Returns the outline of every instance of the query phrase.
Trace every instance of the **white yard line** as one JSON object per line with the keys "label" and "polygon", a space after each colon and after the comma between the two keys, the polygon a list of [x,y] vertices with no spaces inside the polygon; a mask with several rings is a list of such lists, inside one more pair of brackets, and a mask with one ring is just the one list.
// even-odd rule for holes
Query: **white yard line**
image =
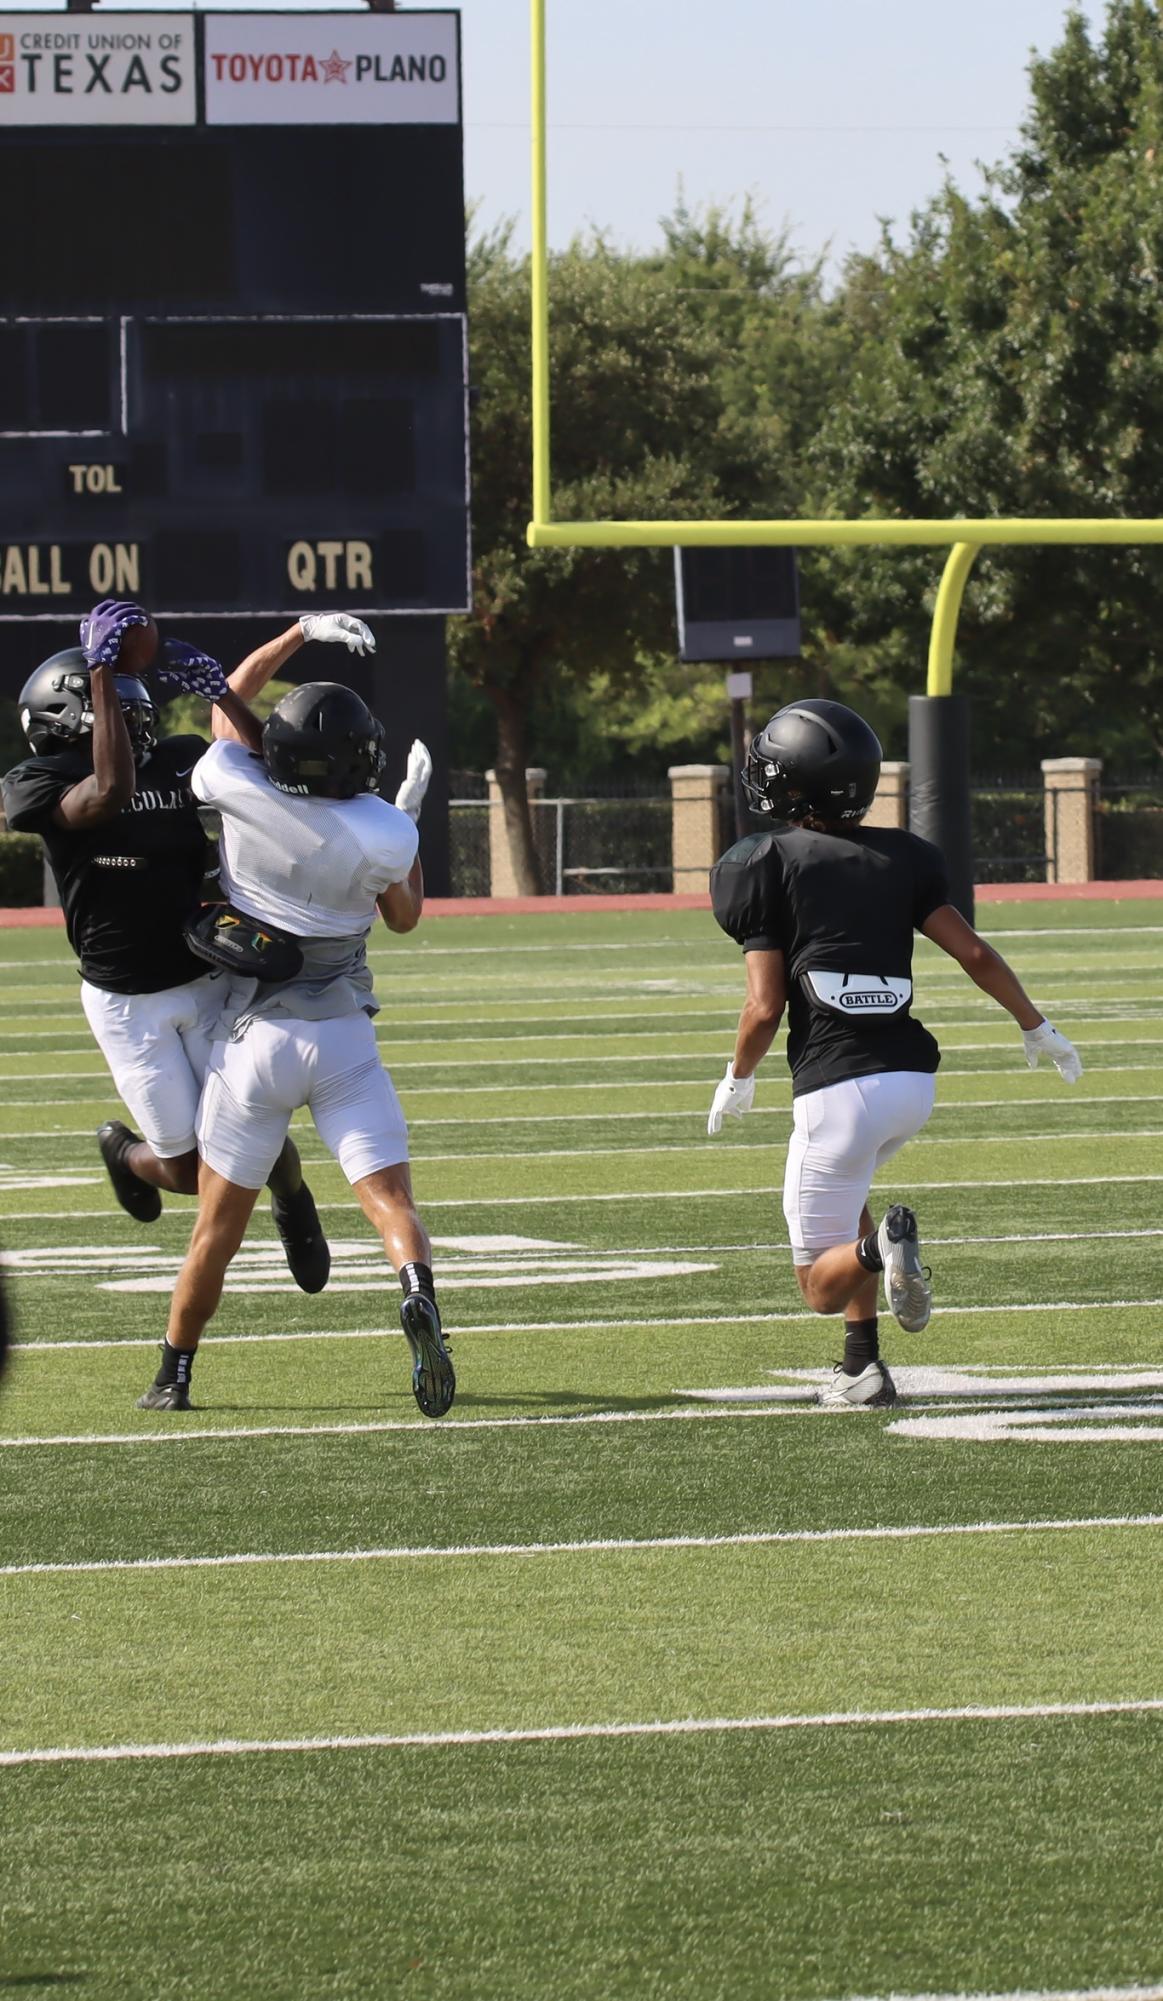
{"label": "white yard line", "polygon": [[[408,1131],[419,1134],[431,1127],[505,1127],[509,1125],[629,1125],[649,1120],[653,1126],[663,1119],[686,1119],[703,1122],[703,1107],[698,1105],[676,1114],[656,1110],[625,1113],[466,1113],[462,1119],[408,1119]],[[933,1108],[933,1117],[975,1111],[1011,1111],[1020,1105],[1031,1105],[1044,1112],[1075,1111],[1090,1105],[1160,1105],[1159,1093],[1144,1093],[1089,1095],[1083,1099],[1013,1099],[948,1099]],[[32,1132],[20,1126],[0,1135],[0,1143],[22,1139],[93,1139],[92,1125],[81,1127],[39,1127]],[[24,1104],[42,1111],[53,1105],[107,1105],[108,1093],[97,1099],[8,1099],[4,1112]],[[748,1119],[791,1119],[791,1096],[785,1105],[754,1105]],[[1053,1135],[1053,1139],[1094,1139],[1087,1126]],[[1137,1139],[1139,1133],[1121,1127],[1118,1139]],[[701,1092],[701,1085],[689,1083],[671,1089]],[[1033,1139],[1040,1136],[1017,1132],[1002,1139]]]}
{"label": "white yard line", "polygon": [[[715,1314],[668,1317],[593,1318],[531,1322],[517,1321],[482,1323],[456,1322],[445,1328],[450,1338],[462,1339],[472,1335],[524,1336],[533,1333],[573,1333],[605,1330],[699,1328],[718,1326],[763,1326],[817,1323],[820,1317],[810,1311]],[[1003,1303],[938,1306],[940,1318],[951,1317],[1062,1312],[1158,1311],[1163,1308],[1163,1297],[1150,1299]],[[210,1346],[300,1342],[403,1339],[400,1328],[390,1326],[371,1328],[284,1331],[257,1333],[213,1333]],[[15,1354],[134,1349],[157,1351],[157,1335],[133,1337],[104,1337],[16,1342]],[[1123,1364],[1097,1364],[1093,1367],[1119,1367]]]}
{"label": "white yard line", "polygon": [[202,1756],[443,1747],[649,1737],[669,1737],[743,1732],[865,1727],[954,1722],[1008,1722],[1156,1713],[1163,1711],[1163,1697],[1122,1700],[1011,1705],[968,1705],[961,1707],[766,1715],[737,1718],[694,1718],[599,1724],[575,1723],[511,1729],[500,1728],[437,1732],[389,1733],[258,1739],[224,1739],[166,1743],[14,1749],[0,1751],[0,1766],[160,1760]]}
{"label": "white yard line", "polygon": [[1163,2001],[1163,1985],[1138,1985],[1123,1987],[1106,1986],[1080,1990],[1055,1987],[1038,1990],[1003,1990],[988,1994],[979,1991],[943,1994],[909,1994],[898,1992],[883,1996],[845,1997],[845,2001]]}
{"label": "white yard line", "polygon": [[[446,1437],[463,1432],[615,1425],[756,1416],[809,1417],[819,1422],[819,1409],[812,1401],[771,1400],[760,1404],[731,1403],[686,1405],[667,1409],[592,1412],[570,1415],[525,1415],[502,1418],[433,1420],[423,1418],[375,1420],[343,1424],[283,1425],[185,1428],[168,1419],[166,1429],[105,1434],[35,1435],[0,1437],[0,1450],[34,1447],[143,1445],[278,1437],[357,1436],[408,1431],[443,1432]],[[721,1316],[693,1321],[561,1323],[565,1326],[658,1326],[760,1323],[813,1319],[815,1315],[783,1315]],[[261,1342],[270,1340],[376,1338],[366,1331],[355,1334],[222,1337],[227,1340]],[[453,1329],[457,1338],[471,1332],[500,1332],[525,1335],[540,1330],[535,1323],[506,1327]],[[1043,1313],[1054,1309],[1041,1302],[1027,1307],[950,1309],[955,1312],[1010,1311]],[[1163,1302],[1101,1302],[1098,1307],[1065,1310],[1099,1310],[1145,1304],[1158,1308]],[[156,1343],[118,1342],[78,1343],[73,1346],[152,1346]],[[930,1405],[930,1410],[952,1408],[951,1404]],[[673,1394],[698,1396],[702,1393],[677,1391]],[[1143,1413],[1154,1409],[1154,1403],[1140,1407]],[[1126,1406],[1138,1415],[1140,1406]],[[964,1410],[964,1399],[955,1408]]]}
{"label": "white yard line", "polygon": [[[69,1078],[103,1084],[102,1093],[55,1100],[39,1098],[32,1100],[0,1099],[3,1108],[19,1104],[63,1104],[104,1102],[113,1090],[106,1071],[35,1073],[47,1079]],[[502,1095],[510,1088],[503,1083],[442,1085],[423,1083],[410,1087],[409,1098],[426,1097]],[[548,1093],[599,1091],[609,1097],[610,1085],[607,1079],[570,1081],[566,1082],[521,1082],[522,1097]],[[704,1078],[666,1078],[639,1079],[624,1087],[636,1092],[707,1089]],[[1091,1066],[1087,1074],[1091,1077],[1156,1073],[1163,1071],[1163,1058],[1154,1062]],[[992,1078],[1007,1075],[1013,1066],[952,1069],[943,1066],[938,1075],[938,1083],[948,1078]],[[786,1091],[790,1088],[786,1073],[762,1082],[764,1090]],[[1047,1099],[981,1101],[1003,1107],[1014,1102],[1040,1103]],[[1095,1102],[1085,1093],[1064,1102],[1079,1104]],[[28,1083],[27,1074],[18,1077],[0,1078],[0,1085],[9,1082]],[[653,1111],[643,1111],[639,1116],[654,1117]],[[1016,1074],[1024,1080],[1026,1073],[1019,1068]],[[1007,1046],[1007,1053],[1012,1059],[1012,1050]],[[946,1109],[955,1109],[951,1101]],[[1116,1097],[1110,1102],[1124,1102]]]}
{"label": "white yard line", "polygon": [[443,1558],[520,1558],[563,1555],[699,1550],[860,1541],[889,1541],[1103,1529],[1163,1528],[1163,1514],[932,1524],[670,1536],[649,1538],[608,1538],[517,1544],[392,1546],[336,1551],[252,1552],[224,1555],[178,1556],[0,1565],[0,1577],[14,1578],[30,1576],[324,1564],[339,1564]]}
{"label": "white yard line", "polygon": [[[596,1050],[585,1055],[540,1057],[515,1054],[509,1058],[465,1059],[451,1053],[445,1044],[444,1056],[417,1061],[392,1055],[389,1066],[394,1074],[430,1069],[447,1070],[452,1066],[467,1071],[494,1069],[577,1065],[615,1062],[627,1065],[641,1065],[657,1061],[659,1052],[624,1053]],[[1086,1037],[1086,1049],[1163,1046],[1163,1037],[1154,1034],[1119,1037]],[[1012,1040],[1004,1042],[944,1043],[944,1051],[953,1053],[1012,1054]],[[37,1072],[46,1081],[95,1078],[103,1074],[100,1069]],[[705,1049],[686,1052],[686,1060],[721,1061],[722,1049],[719,1041]],[[0,1082],[26,1082],[27,1071],[0,1074]],[[17,1049],[4,1051],[11,1061],[21,1057],[34,1058],[38,1052]],[[611,1089],[608,1079],[601,1087]]]}
{"label": "white yard line", "polygon": [[[478,1150],[420,1153],[412,1155],[412,1168],[425,1168],[433,1165],[502,1163],[522,1165],[536,1161],[633,1158],[675,1154],[694,1156],[725,1154],[724,1140],[701,1137],[678,1142],[610,1147],[574,1147],[510,1150]],[[909,1143],[914,1153],[944,1147],[964,1148],[1010,1144],[1070,1143],[1127,1142],[1163,1138],[1163,1128],[1092,1130],[1072,1132],[995,1133],[941,1137],[920,1134]],[[331,1155],[300,1147],[304,1167],[331,1166]],[[763,1139],[749,1141],[741,1136],[729,1143],[746,1152],[764,1151]],[[9,1134],[11,1140],[70,1138],[77,1134]],[[91,1164],[87,1161],[68,1160],[61,1165],[60,1172],[74,1171]],[[908,1178],[907,1186],[920,1188],[927,1184]],[[553,1199],[571,1200],[576,1198],[564,1193]]]}
{"label": "white yard line", "polygon": [[[479,1196],[452,1198],[422,1197],[421,1206],[425,1213],[434,1210],[491,1209],[547,1205],[574,1206],[578,1204],[677,1201],[752,1198],[782,1195],[782,1184],[747,1184],[740,1186],[694,1189],[646,1189],[610,1192],[559,1192],[551,1195]],[[914,1193],[985,1189],[1000,1191],[1031,1188],[1092,1187],[1163,1182],[1163,1174],[1140,1173],[1123,1175],[1005,1179],[995,1178],[955,1181],[918,1181],[910,1177],[898,1183],[886,1177],[890,1186],[901,1186]],[[106,1215],[104,1209],[80,1210],[73,1207],[47,1211],[0,1211],[0,1222],[89,1220]],[[318,1201],[320,1213],[361,1212],[357,1200]],[[188,1209],[174,1213],[190,1215]]]}

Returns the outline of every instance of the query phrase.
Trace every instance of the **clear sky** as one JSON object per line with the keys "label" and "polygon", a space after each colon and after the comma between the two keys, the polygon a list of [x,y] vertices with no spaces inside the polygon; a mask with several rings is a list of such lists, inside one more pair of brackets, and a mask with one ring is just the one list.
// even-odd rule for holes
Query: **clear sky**
{"label": "clear sky", "polygon": [[[680,183],[691,206],[753,194],[769,227],[788,224],[797,247],[810,258],[830,247],[833,269],[848,250],[874,244],[881,216],[903,222],[940,184],[943,154],[959,184],[971,192],[979,185],[974,162],[999,159],[1015,139],[1027,100],[1026,68],[1031,48],[1046,52],[1060,37],[1068,0],[764,0],[548,0],[550,234],[556,246],[593,223],[624,244],[645,248],[658,240],[658,217],[672,209]],[[465,63],[466,189],[486,224],[514,217],[521,244],[528,238],[528,0],[461,0]],[[1084,0],[1081,11],[1094,26],[1105,16],[1103,0]]]}
{"label": "clear sky", "polygon": [[[1027,101],[1026,68],[1031,47],[1046,53],[1060,39],[1067,0],[829,0],[548,0],[549,219],[555,245],[592,222],[637,247],[658,241],[657,217],[671,209],[680,181],[691,206],[754,194],[770,227],[788,222],[797,247],[812,256],[831,245],[833,261],[876,242],[879,216],[903,220],[941,184],[943,154],[962,187],[977,189],[976,160],[996,161],[1016,138]],[[467,186],[486,220],[513,214],[526,241],[528,211],[527,0],[463,0]],[[1101,0],[1088,0],[1081,10],[1094,27],[1106,16]]]}

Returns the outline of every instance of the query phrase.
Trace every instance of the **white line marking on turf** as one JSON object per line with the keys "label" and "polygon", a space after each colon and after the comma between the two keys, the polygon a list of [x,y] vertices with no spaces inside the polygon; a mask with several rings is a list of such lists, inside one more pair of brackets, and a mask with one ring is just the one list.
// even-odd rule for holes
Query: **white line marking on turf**
{"label": "white line marking on turf", "polygon": [[[393,1055],[390,1067],[395,1076],[422,1070],[446,1070],[451,1066],[470,1072],[489,1068],[526,1070],[531,1067],[590,1065],[616,1063],[633,1066],[657,1063],[660,1052],[627,1053],[604,1050],[597,1046],[586,1055],[541,1057],[518,1054],[503,1058],[483,1059],[463,1059],[450,1052],[452,1040],[440,1057],[417,1061]],[[1163,1036],[1140,1034],[1116,1038],[1086,1036],[1085,1049],[1163,1047]],[[944,1053],[1012,1054],[1011,1043],[983,1040],[972,1043],[942,1043]],[[90,1069],[56,1070],[36,1073],[47,1081],[73,1079],[92,1081],[106,1074],[100,1066]],[[715,1062],[723,1055],[718,1041],[704,1049],[685,1052],[686,1060]],[[0,1083],[26,1081],[26,1069],[13,1073],[0,1073]],[[9,1059],[36,1057],[37,1051],[15,1049],[4,1052]],[[1128,1020],[1145,1019],[1136,1015]],[[501,1088],[500,1081],[490,1088]],[[608,1079],[602,1088],[609,1089]]]}
{"label": "white line marking on turf", "polygon": [[1163,1709],[1163,1697],[1120,1700],[1009,1705],[968,1705],[960,1707],[765,1715],[737,1718],[691,1718],[618,1723],[575,1724],[452,1731],[321,1736],[275,1739],[223,1739],[168,1743],[14,1749],[0,1751],[0,1766],[79,1762],[100,1763],[145,1759],[155,1760],[202,1756],[409,1748],[433,1748],[638,1737],[704,1735],[730,1732],[865,1727],[952,1722],[995,1722],[1078,1718],[1157,1713]]}
{"label": "white line marking on turf", "polygon": [[694,1550],[859,1541],[885,1541],[1058,1531],[1163,1527],[1163,1514],[963,1523],[765,1531],[641,1538],[608,1538],[524,1544],[393,1546],[334,1551],[250,1552],[232,1554],[38,1563],[0,1566],[0,1577],[232,1568],[249,1566],[334,1564],[439,1558],[514,1557]]}
{"label": "white line marking on turf", "polygon": [[[445,1327],[450,1338],[463,1339],[477,1334],[521,1336],[536,1333],[566,1333],[629,1329],[670,1329],[690,1327],[782,1325],[796,1323],[819,1323],[819,1316],[807,1310],[763,1313],[661,1317],[592,1318],[530,1322],[455,1323]],[[1163,1308],[1163,1298],[1108,1300],[1104,1298],[1083,1302],[1073,1301],[972,1304],[939,1307],[940,1317],[1068,1312],[1089,1312],[1105,1315],[1112,1311],[1148,1310],[1156,1312]],[[254,1333],[214,1333],[210,1347],[287,1342],[326,1341],[404,1338],[400,1330],[391,1326],[369,1329],[313,1330]],[[14,1344],[14,1354],[134,1348],[157,1350],[157,1336],[27,1341]]]}
{"label": "white line marking on turf", "polygon": [[977,1991],[948,1994],[908,1994],[900,1992],[882,1996],[846,1997],[844,2001],[1163,2001],[1163,1986],[1140,1986],[1122,1987],[1105,1986],[1082,1990],[1074,1990],[1056,1987],[1038,1990],[1005,1990],[990,1994]]}
{"label": "white line marking on turf", "polygon": [[737,1418],[810,1416],[818,1421],[819,1413],[813,1406],[767,1406],[719,1408],[708,1406],[668,1410],[600,1412],[566,1416],[533,1415],[483,1419],[433,1420],[422,1418],[403,1420],[376,1420],[347,1424],[266,1426],[147,1430],[132,1433],[51,1435],[0,1438],[0,1450],[29,1447],[146,1445],[277,1437],[341,1437],[416,1431],[440,1432],[447,1436],[468,1431],[551,1428]]}

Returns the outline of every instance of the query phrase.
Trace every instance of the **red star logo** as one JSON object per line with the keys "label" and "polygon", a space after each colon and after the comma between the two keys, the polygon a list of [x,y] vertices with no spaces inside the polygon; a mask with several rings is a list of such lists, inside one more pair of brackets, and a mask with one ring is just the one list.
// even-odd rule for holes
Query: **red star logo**
{"label": "red star logo", "polygon": [[328,83],[335,81],[346,84],[347,80],[347,72],[351,66],[350,60],[344,60],[334,48],[330,55],[322,62],[323,82]]}

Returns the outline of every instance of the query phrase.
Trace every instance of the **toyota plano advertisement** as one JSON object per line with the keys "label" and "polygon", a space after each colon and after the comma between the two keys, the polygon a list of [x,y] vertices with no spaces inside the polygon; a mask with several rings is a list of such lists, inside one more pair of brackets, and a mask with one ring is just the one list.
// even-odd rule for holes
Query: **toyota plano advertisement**
{"label": "toyota plano advertisement", "polygon": [[205,119],[208,125],[339,123],[456,124],[460,115],[456,15],[437,14],[207,15],[204,24]]}
{"label": "toyota plano advertisement", "polygon": [[460,115],[458,20],[456,13],[205,14],[123,12],[87,15],[0,13],[0,127],[193,125],[199,122],[197,79],[201,75],[202,119],[210,126],[357,124],[457,125]]}

